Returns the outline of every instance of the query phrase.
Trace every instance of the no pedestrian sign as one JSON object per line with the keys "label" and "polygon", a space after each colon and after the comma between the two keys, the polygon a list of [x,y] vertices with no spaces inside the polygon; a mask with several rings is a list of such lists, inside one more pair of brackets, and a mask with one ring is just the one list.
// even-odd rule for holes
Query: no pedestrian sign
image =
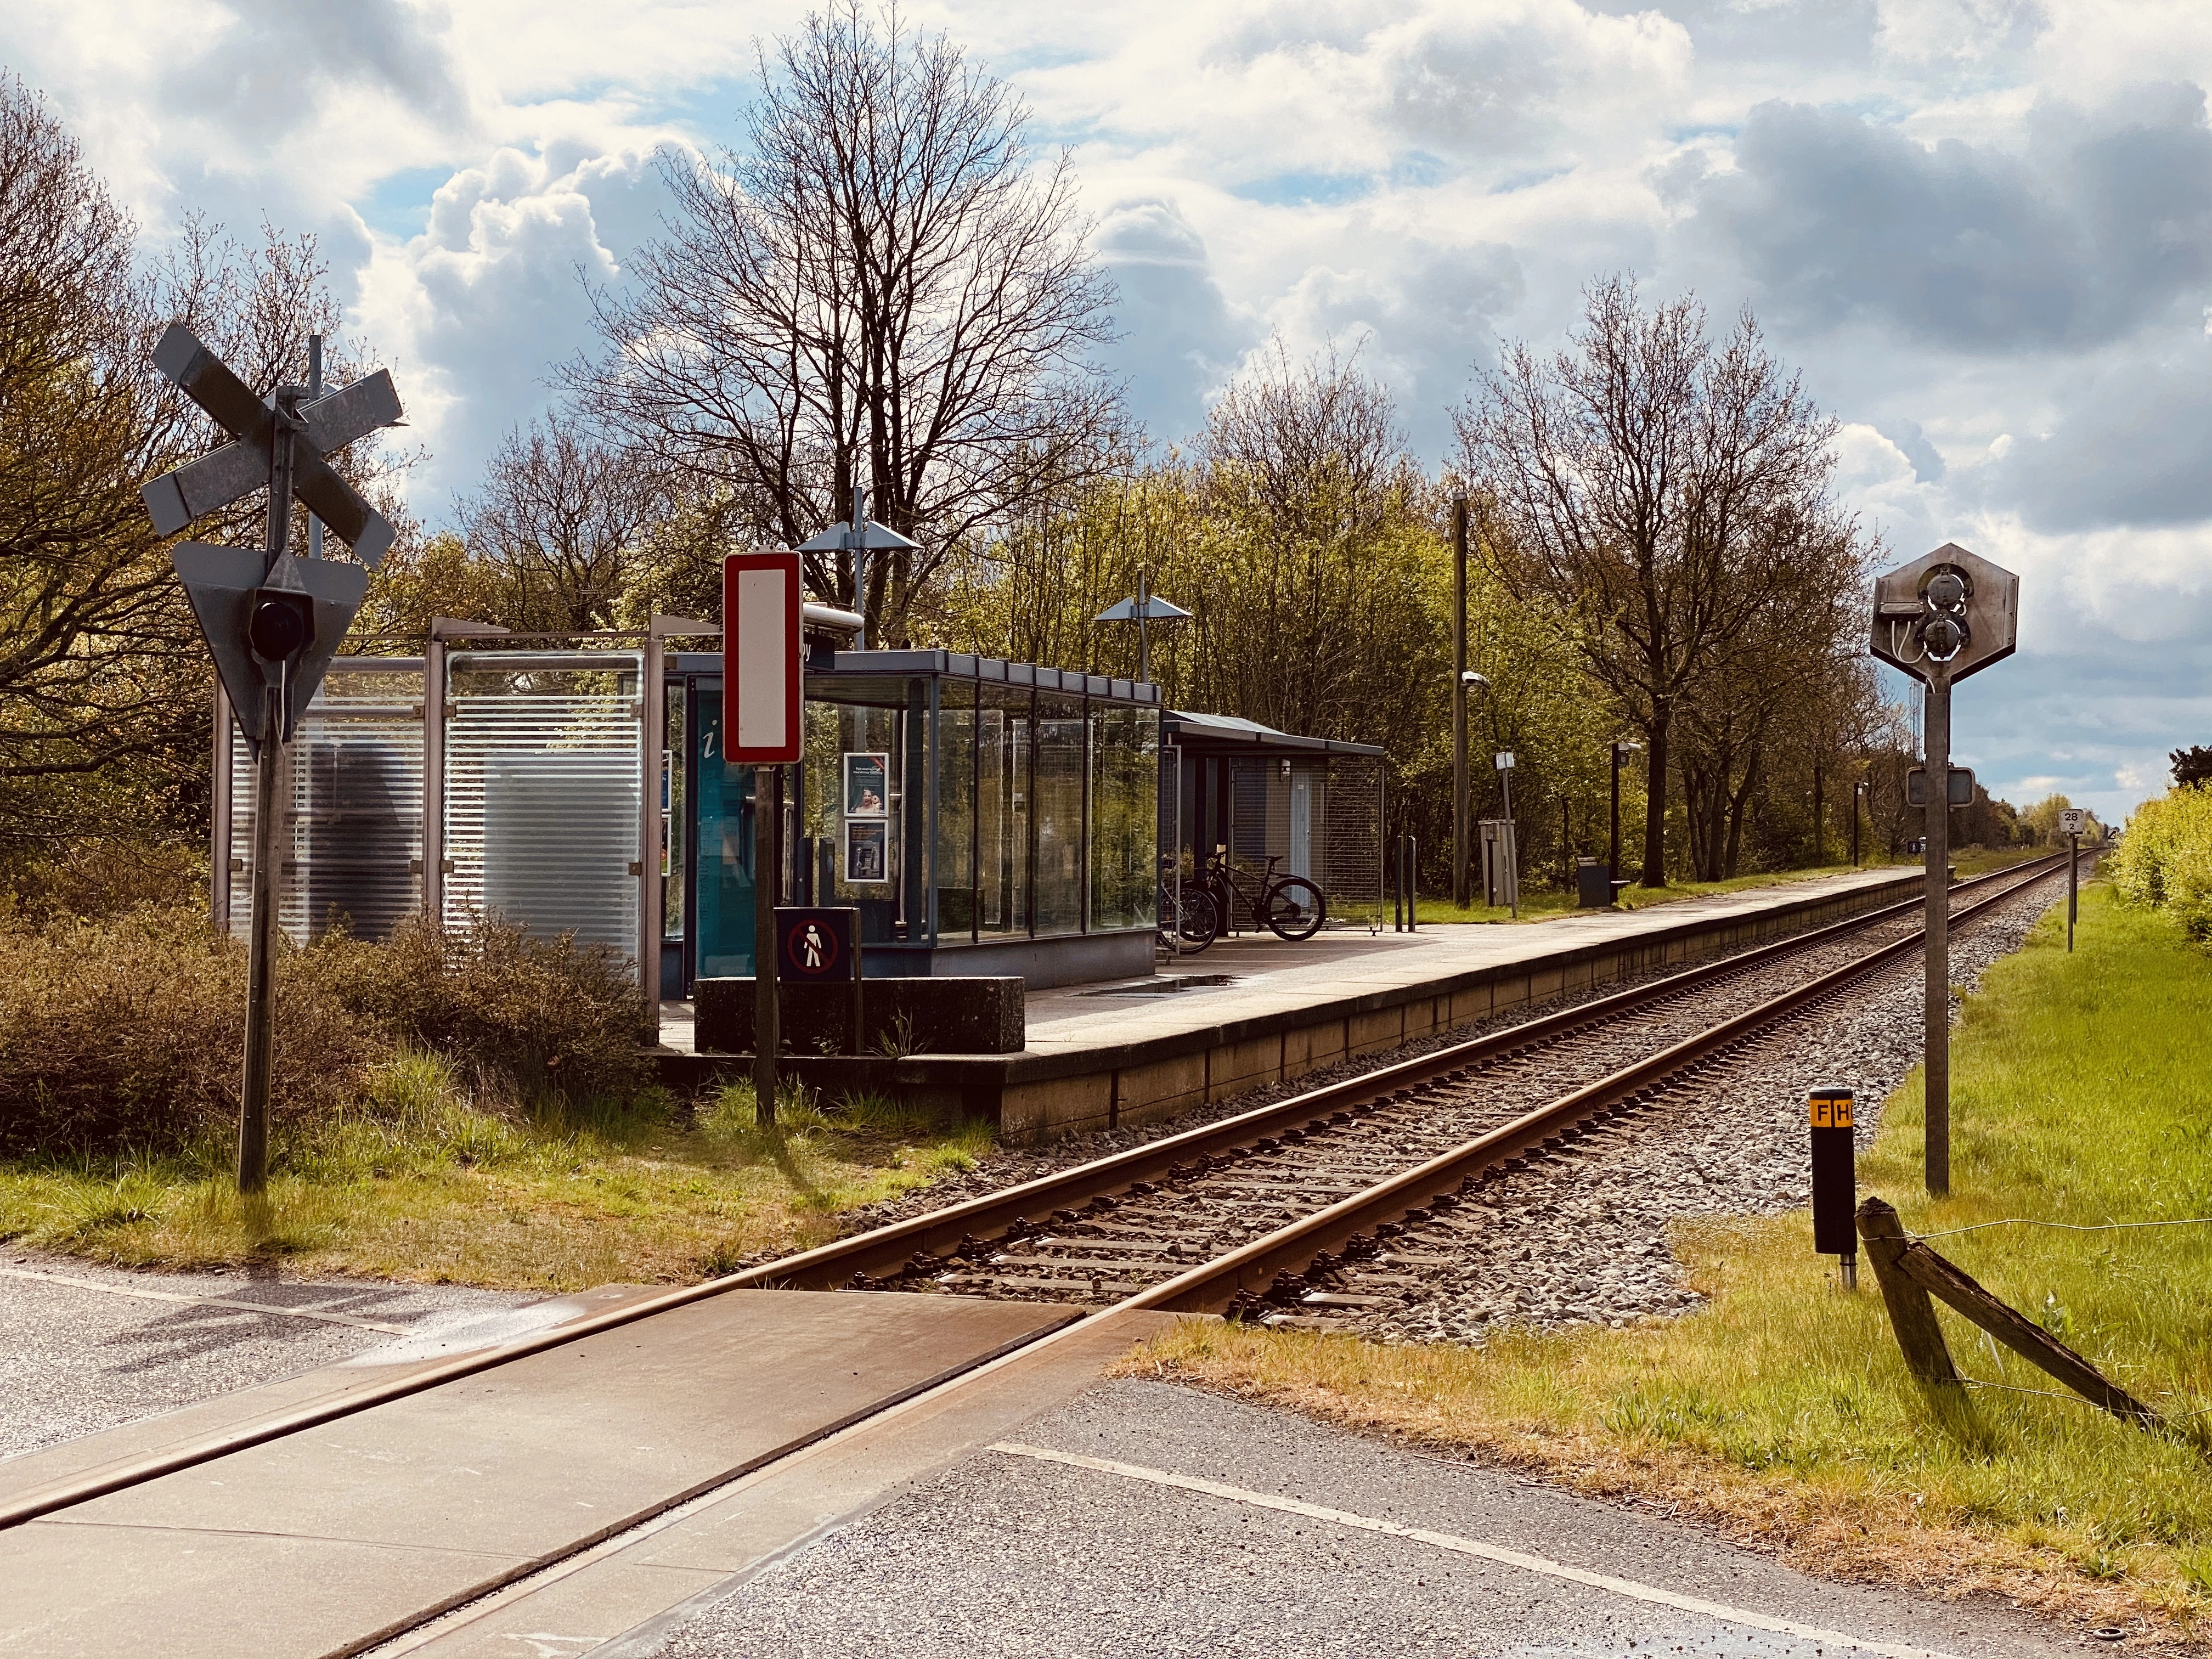
{"label": "no pedestrian sign", "polygon": [[849,907],[780,907],[775,913],[778,944],[776,970],[779,977],[793,981],[845,982],[856,977],[858,910]]}

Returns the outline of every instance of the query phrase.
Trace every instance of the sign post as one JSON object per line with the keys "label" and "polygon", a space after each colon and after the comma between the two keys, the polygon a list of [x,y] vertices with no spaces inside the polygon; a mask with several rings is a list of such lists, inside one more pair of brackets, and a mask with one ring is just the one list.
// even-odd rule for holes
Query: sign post
{"label": "sign post", "polygon": [[1838,1255],[1844,1290],[1856,1290],[1856,1258],[1854,1091],[1845,1086],[1814,1088],[1808,1095],[1812,1175],[1812,1202],[1815,1252]]}
{"label": "sign post", "polygon": [[2069,955],[2074,949],[2078,901],[2078,870],[2079,839],[2086,826],[2087,816],[2086,809],[2067,809],[2060,810],[2058,828],[2068,836],[2069,848],[2067,939],[2067,948]]}
{"label": "sign post", "polygon": [[[256,773],[246,1020],[241,1080],[238,1182],[240,1193],[259,1193],[266,1185],[273,1021],[274,963],[283,748],[352,622],[374,569],[394,539],[391,525],[328,465],[324,458],[368,432],[398,421],[402,410],[386,371],[323,396],[319,336],[311,342],[311,386],[280,386],[264,402],[185,326],[173,323],[155,344],[155,365],[231,434],[231,442],[149,482],[140,493],[158,533],[167,536],[262,488],[268,491],[264,549],[178,543],[170,555],[209,647],[230,708],[255,757]],[[311,512],[310,556],[302,560],[289,551],[289,511],[295,497]],[[341,564],[320,557],[324,525],[349,544],[360,564]]]}
{"label": "sign post", "polygon": [[1494,757],[1494,764],[1500,780],[1504,819],[1507,826],[1506,854],[1511,864],[1506,873],[1506,889],[1510,917],[1517,921],[1517,851],[1512,829],[1514,820],[1510,785],[1516,758],[1512,751],[1498,751]]}
{"label": "sign post", "polygon": [[724,568],[724,747],[726,764],[753,766],[756,1018],[754,1067],[757,1123],[764,1127],[775,1123],[779,1037],[777,1017],[775,908],[779,882],[778,826],[773,803],[778,767],[799,762],[802,752],[801,564],[797,552],[771,551],[728,556]]}
{"label": "sign post", "polygon": [[[1925,1182],[1931,1195],[1948,1196],[1949,1187],[1948,812],[1960,775],[1950,767],[1952,688],[1959,680],[2011,654],[2016,647],[2019,578],[1955,544],[1948,544],[1876,580],[1870,653],[1923,682],[1927,778],[1945,780],[1941,793],[1927,787],[1924,894],[1926,953],[1923,988],[1923,1072]],[[1965,783],[1971,802],[1972,784],[1968,774]]]}

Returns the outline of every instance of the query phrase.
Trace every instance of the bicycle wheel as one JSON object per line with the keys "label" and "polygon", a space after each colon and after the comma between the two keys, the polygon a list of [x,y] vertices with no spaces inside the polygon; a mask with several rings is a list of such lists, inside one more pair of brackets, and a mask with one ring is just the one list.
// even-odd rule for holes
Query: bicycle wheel
{"label": "bicycle wheel", "polygon": [[1323,924],[1326,918],[1326,897],[1316,884],[1302,877],[1280,878],[1267,891],[1263,911],[1267,927],[1284,940],[1297,942],[1310,938]]}
{"label": "bicycle wheel", "polygon": [[1182,913],[1177,927],[1184,951],[1194,955],[1212,944],[1219,931],[1218,915],[1212,898],[1203,889],[1185,888],[1182,899]]}

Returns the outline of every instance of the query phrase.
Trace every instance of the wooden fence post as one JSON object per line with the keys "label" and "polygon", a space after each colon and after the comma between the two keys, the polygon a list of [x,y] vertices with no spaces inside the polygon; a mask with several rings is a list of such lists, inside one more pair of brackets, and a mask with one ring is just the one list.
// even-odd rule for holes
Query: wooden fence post
{"label": "wooden fence post", "polygon": [[1927,1290],[1904,1273],[1900,1261],[1909,1242],[1894,1207],[1871,1195],[1860,1205],[1856,1220],[1907,1368],[1942,1420],[1965,1424],[1971,1420],[1964,1385],[1954,1366]]}
{"label": "wooden fence post", "polygon": [[1963,1385],[1954,1369],[1930,1302],[1931,1294],[2089,1402],[2147,1430],[2163,1431],[2167,1425],[2155,1412],[2104,1377],[2094,1365],[2036,1323],[2004,1304],[1961,1270],[1922,1242],[1907,1237],[1893,1207],[1871,1196],[1858,1208],[1857,1221],[1908,1367],[1924,1388],[1963,1395]]}

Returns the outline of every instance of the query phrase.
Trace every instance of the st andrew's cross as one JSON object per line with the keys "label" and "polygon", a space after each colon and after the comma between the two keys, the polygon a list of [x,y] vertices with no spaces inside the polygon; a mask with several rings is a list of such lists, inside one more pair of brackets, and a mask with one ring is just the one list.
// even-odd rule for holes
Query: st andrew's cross
{"label": "st andrew's cross", "polygon": [[[279,789],[283,749],[358,611],[372,569],[392,544],[392,527],[323,459],[347,443],[398,420],[402,410],[387,372],[309,402],[307,387],[281,386],[264,403],[184,325],[172,324],[155,346],[155,365],[231,435],[229,443],[146,484],[141,493],[158,532],[167,536],[265,486],[268,495],[265,547],[261,550],[183,542],[171,554],[256,763],[248,984],[238,1165],[240,1190],[253,1194],[265,1187],[273,1037],[276,882],[283,812]],[[290,505],[295,498],[353,549],[360,564],[295,556],[288,550]]]}
{"label": "st andrew's cross", "polygon": [[[290,736],[365,596],[368,570],[379,565],[394,538],[391,524],[327,464],[324,457],[401,416],[401,406],[386,370],[307,403],[306,387],[280,386],[265,403],[183,324],[172,324],[155,348],[155,365],[230,434],[232,441],[145,484],[141,495],[159,532],[167,536],[264,487],[269,490],[266,545],[262,550],[185,541],[172,550],[172,561],[186,590],[243,733],[258,745],[273,735],[279,743]],[[352,549],[360,564],[295,557],[288,551],[290,502],[295,498]],[[269,707],[273,700],[282,711],[272,733]]]}

